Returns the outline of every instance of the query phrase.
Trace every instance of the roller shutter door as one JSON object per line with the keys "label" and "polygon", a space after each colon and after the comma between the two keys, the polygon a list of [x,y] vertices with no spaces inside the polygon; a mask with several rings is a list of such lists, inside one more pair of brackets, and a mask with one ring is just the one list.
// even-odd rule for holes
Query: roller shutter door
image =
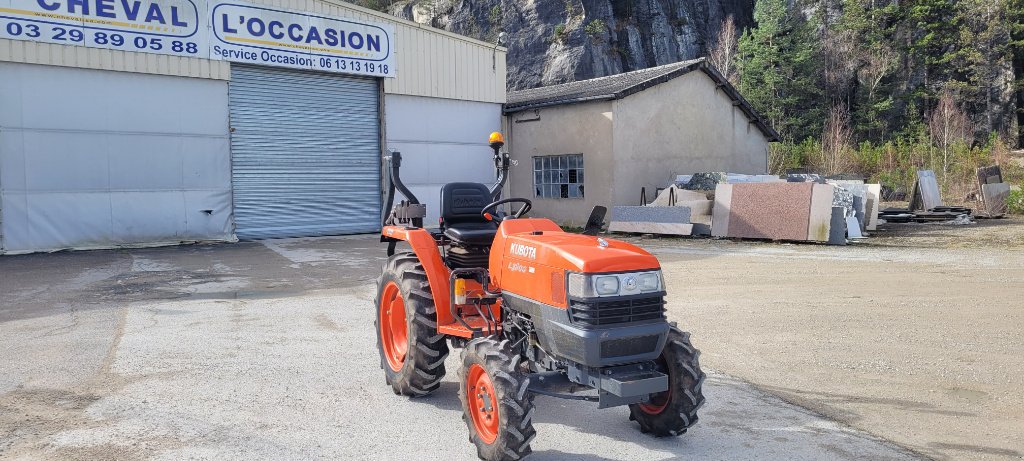
{"label": "roller shutter door", "polygon": [[380,230],[380,126],[378,82],[373,79],[276,68],[233,65],[229,95],[230,99],[232,171],[236,233],[240,239],[253,239],[366,233]]}

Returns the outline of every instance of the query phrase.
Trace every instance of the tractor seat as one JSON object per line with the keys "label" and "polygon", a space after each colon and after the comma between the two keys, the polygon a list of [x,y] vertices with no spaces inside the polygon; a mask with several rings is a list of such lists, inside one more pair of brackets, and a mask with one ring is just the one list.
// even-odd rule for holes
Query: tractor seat
{"label": "tractor seat", "polygon": [[441,205],[440,214],[445,227],[444,235],[455,242],[472,246],[489,246],[492,242],[497,231],[497,224],[484,218],[481,214],[482,208],[493,201],[489,188],[485,185],[480,183],[459,182],[446,184],[441,191]]}

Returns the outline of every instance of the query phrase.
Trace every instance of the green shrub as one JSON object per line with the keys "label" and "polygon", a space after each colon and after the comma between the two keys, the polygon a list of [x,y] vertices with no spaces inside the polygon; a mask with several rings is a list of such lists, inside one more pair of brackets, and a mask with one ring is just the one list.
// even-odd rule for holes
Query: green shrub
{"label": "green shrub", "polygon": [[1008,200],[1008,209],[1011,214],[1020,215],[1024,215],[1024,186],[1020,189],[1011,191]]}
{"label": "green shrub", "polygon": [[584,29],[585,32],[592,37],[596,38],[603,34],[607,27],[605,22],[600,19],[595,19],[586,25]]}
{"label": "green shrub", "polygon": [[552,37],[552,42],[562,43],[565,38],[567,33],[565,24],[559,24],[555,26]]}

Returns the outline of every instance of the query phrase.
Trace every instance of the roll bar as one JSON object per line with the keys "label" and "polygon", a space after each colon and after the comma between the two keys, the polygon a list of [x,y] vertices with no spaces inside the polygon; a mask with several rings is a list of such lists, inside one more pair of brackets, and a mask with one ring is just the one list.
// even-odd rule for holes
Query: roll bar
{"label": "roll bar", "polygon": [[400,175],[401,159],[402,159],[400,151],[392,151],[384,155],[385,177],[387,184],[387,191],[383,209],[382,210],[382,227],[392,224],[396,219],[403,220],[411,220],[413,227],[423,228],[423,219],[422,215],[416,217],[417,212],[407,216],[397,216],[398,209],[394,209],[394,203],[395,189],[397,188],[407,200],[402,202],[403,210],[410,208],[409,205],[416,205],[416,209],[422,208],[425,215],[425,206],[421,205],[418,199],[407,187],[402,181]]}

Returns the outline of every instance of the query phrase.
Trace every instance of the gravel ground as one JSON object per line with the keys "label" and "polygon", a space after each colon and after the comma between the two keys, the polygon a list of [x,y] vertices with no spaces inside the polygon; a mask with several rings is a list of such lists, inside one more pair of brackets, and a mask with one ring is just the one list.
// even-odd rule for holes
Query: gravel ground
{"label": "gravel ground", "polygon": [[1024,222],[1017,220],[982,221],[971,226],[891,225],[871,239],[850,247],[838,247],[703,240],[640,239],[641,243],[659,255],[665,265],[675,317],[694,332],[694,340],[705,347],[704,361],[784,399],[895,442],[934,459],[1024,459],[1024,310]]}
{"label": "gravel ground", "polygon": [[[436,396],[414,400],[395,397],[383,383],[372,336],[371,286],[384,252],[372,236],[204,246],[0,257],[0,459],[474,459],[459,412],[454,372],[458,353],[449,356],[449,376]],[[1020,459],[1024,430],[1021,382],[1024,375],[1021,307],[1024,228],[1018,220],[969,226],[895,226],[867,242],[846,248],[707,240],[637,239],[662,258],[670,291],[670,316],[692,333],[710,375],[701,425],[680,439],[654,439],[639,433],[621,409],[599,410],[583,403],[538,398],[536,459],[626,460],[631,459]]]}

